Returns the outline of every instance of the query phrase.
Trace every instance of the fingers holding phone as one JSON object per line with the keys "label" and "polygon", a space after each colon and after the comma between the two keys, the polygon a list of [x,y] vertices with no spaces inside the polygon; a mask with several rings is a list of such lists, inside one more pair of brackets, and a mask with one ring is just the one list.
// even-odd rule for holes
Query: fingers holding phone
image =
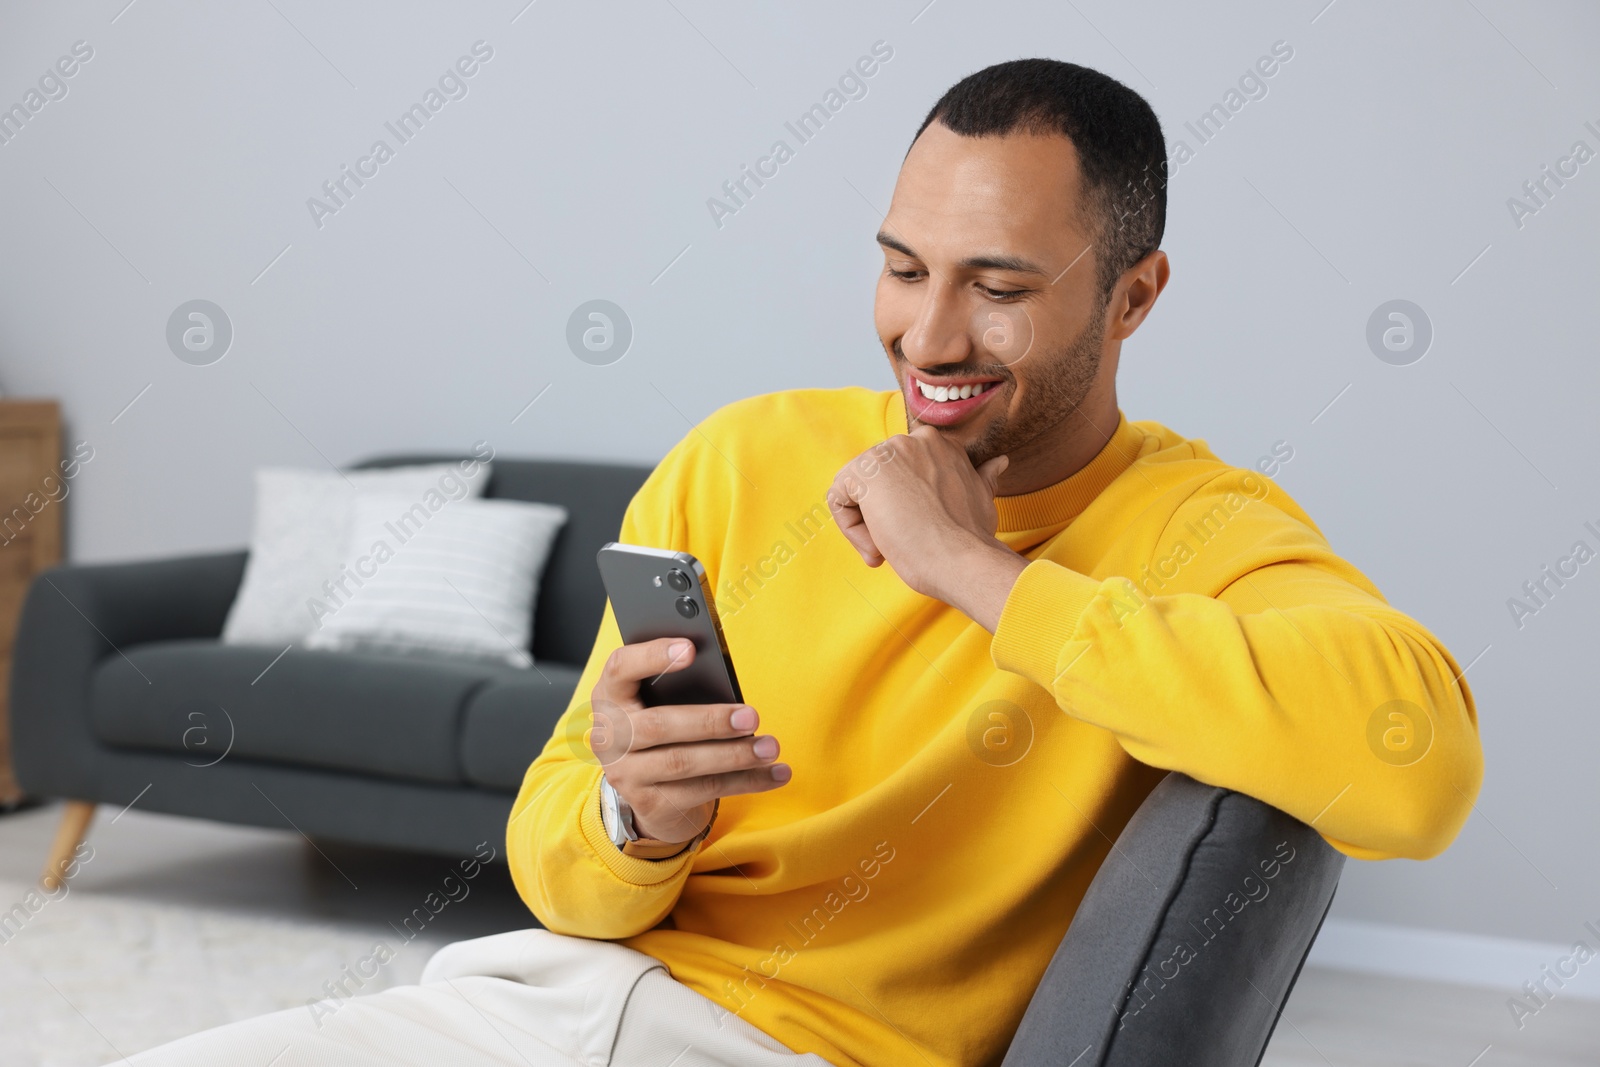
{"label": "fingers holding phone", "polygon": [[663,638],[620,646],[611,654],[591,695],[593,722],[589,741],[612,787],[632,808],[636,827],[642,835],[667,842],[688,841],[708,825],[718,797],[771,790],[790,780],[791,768],[777,761],[780,745],[775,737],[757,734],[759,715],[752,707],[736,702],[646,705],[640,693],[653,681],[692,666],[696,653],[693,643],[683,638]]}

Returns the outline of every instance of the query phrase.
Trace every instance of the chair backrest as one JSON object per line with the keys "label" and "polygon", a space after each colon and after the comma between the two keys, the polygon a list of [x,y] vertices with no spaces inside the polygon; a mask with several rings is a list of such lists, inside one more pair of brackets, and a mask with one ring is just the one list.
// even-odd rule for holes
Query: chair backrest
{"label": "chair backrest", "polygon": [[[625,509],[652,469],[647,466],[494,457],[486,497],[539,502],[563,505],[570,515],[555,542],[541,579],[534,614],[534,659],[582,666],[591,651],[606,599],[594,557],[604,543],[616,539]],[[354,465],[359,468],[388,467],[425,463],[453,462],[467,457],[457,455],[410,455],[383,456]]]}
{"label": "chair backrest", "polygon": [[1315,830],[1258,800],[1174,773],[1166,775],[1127,824],[1096,876],[1033,997],[1002,1067],[1133,1067],[1180,1063],[1190,1067],[1235,1067],[1258,1064],[1301,967],[1331,903],[1344,860]]}

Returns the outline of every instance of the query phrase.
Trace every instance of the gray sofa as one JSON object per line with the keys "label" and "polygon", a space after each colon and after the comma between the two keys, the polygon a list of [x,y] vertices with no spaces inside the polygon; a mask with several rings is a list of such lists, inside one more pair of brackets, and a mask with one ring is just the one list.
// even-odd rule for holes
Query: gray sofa
{"label": "gray sofa", "polygon": [[[283,647],[224,646],[217,639],[243,574],[246,552],[114,565],[60,567],[41,575],[31,587],[20,618],[12,677],[14,757],[23,787],[30,793],[124,806],[137,798],[141,809],[271,827],[296,826],[309,836],[452,855],[471,855],[479,842],[503,838],[512,795],[570,698],[599,624],[605,600],[594,559],[599,545],[615,538],[626,505],[650,471],[644,467],[495,459],[487,496],[562,504],[570,514],[551,550],[536,604],[533,655],[537,671],[487,664],[293,649],[275,662]],[[454,461],[456,456],[392,456],[362,466]]]}
{"label": "gray sofa", "polygon": [[[534,671],[454,661],[232,646],[217,641],[245,567],[244,551],[129,564],[60,567],[42,574],[29,590],[16,637],[11,693],[15,760],[22,785],[32,794],[70,800],[56,854],[69,853],[98,803],[268,827],[294,827],[311,837],[460,856],[503,836],[515,789],[571,696],[604,607],[594,552],[616,536],[625,507],[649,471],[642,467],[495,459],[487,496],[561,503],[571,515],[552,549],[535,610]],[[1253,799],[1172,774],[1151,795],[1115,843],[1041,984],[1006,1058],[1007,1067],[1256,1064],[1332,897],[1343,860],[1315,831]],[[1270,891],[1235,915],[1217,908],[1283,846],[1296,853],[1269,881]],[[1176,940],[1194,941],[1211,932],[1194,958],[1175,969],[1169,960]],[[448,461],[458,456],[383,457],[365,467]]]}

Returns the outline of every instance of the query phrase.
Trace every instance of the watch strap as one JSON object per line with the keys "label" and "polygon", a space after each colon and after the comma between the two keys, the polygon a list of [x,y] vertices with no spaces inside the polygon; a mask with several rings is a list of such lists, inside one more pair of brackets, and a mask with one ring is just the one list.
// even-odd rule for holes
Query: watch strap
{"label": "watch strap", "polygon": [[713,813],[706,826],[694,837],[684,842],[666,842],[655,839],[640,837],[629,840],[621,849],[624,854],[638,858],[649,859],[666,859],[675,857],[693,849],[707,837],[716,818],[720,805],[720,798],[714,801]]}
{"label": "watch strap", "polygon": [[621,850],[625,855],[645,859],[664,859],[671,858],[680,854],[693,844],[693,842],[666,842],[645,838],[638,838],[625,843]]}

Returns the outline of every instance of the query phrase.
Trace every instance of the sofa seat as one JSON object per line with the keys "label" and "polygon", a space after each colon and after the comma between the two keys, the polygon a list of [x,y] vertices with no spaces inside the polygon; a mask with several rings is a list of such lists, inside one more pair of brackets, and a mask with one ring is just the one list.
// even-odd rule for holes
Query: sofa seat
{"label": "sofa seat", "polygon": [[577,685],[582,671],[566,664],[539,663],[539,671],[505,672],[476,691],[468,701],[461,736],[461,766],[467,782],[484,787],[516,792],[529,766],[550,738]]}
{"label": "sofa seat", "polygon": [[[563,707],[577,673],[570,668],[539,664],[556,685],[547,684],[537,672],[497,664],[428,657],[292,649],[274,663],[282,648],[226,645],[210,638],[162,641],[129,646],[100,660],[90,678],[90,718],[96,738],[107,746],[181,753],[186,763],[200,768],[221,758],[266,761],[447,785],[484,779],[514,790],[526,762],[511,781],[508,769],[516,760],[531,760],[555,721],[534,712],[540,692],[566,687],[560,698]],[[463,724],[473,698],[487,687],[504,693],[473,718],[469,744],[464,741]],[[518,721],[518,693],[532,705],[524,721]]]}

